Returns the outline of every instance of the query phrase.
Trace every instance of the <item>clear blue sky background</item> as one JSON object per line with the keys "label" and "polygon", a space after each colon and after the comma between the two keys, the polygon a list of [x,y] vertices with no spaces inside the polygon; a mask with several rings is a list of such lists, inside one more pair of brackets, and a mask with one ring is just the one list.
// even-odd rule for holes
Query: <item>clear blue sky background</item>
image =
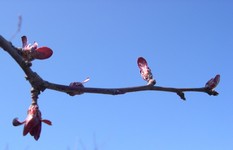
{"label": "clear blue sky background", "polygon": [[233,106],[232,91],[233,29],[233,0],[217,0],[169,1],[131,0],[125,1],[121,0],[115,1],[99,0],[88,1],[62,0],[56,1],[2,0],[0,4],[1,8],[0,34],[9,40],[17,29],[18,16],[22,15],[23,19],[21,31],[11,42],[16,46],[21,47],[21,36],[26,34],[31,43],[37,41],[41,47],[45,45],[53,49],[54,54],[50,59],[43,61],[34,61],[32,68],[47,81],[68,85],[72,81],[81,81],[89,76],[91,80],[85,85],[89,87],[120,87],[137,86],[146,84],[141,78],[136,63],[137,57],[142,56],[146,58],[159,86],[178,87],[202,87],[211,78],[217,74],[221,74],[221,81],[216,90],[221,94],[216,97],[202,93],[186,93],[187,102],[182,101],[176,94],[163,92],[139,92],[116,96],[93,94],[88,94],[72,97],[66,94],[48,90],[44,91],[39,98],[39,105],[44,119],[49,119],[53,122],[53,126],[42,125],[42,131],[40,139],[36,141],[29,135],[22,137],[23,126],[13,127],[11,123],[13,118],[17,117],[21,120],[25,120],[27,110],[30,104],[30,85],[24,78],[24,73],[8,54],[0,50],[1,85],[0,96],[0,149],[11,150],[84,150],[149,150],[233,150]]}

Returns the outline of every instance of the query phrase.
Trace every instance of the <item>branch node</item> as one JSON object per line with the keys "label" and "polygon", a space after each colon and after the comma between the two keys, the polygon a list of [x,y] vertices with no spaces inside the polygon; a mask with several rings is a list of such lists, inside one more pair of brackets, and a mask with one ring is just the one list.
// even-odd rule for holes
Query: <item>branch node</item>
{"label": "branch node", "polygon": [[183,92],[179,91],[178,90],[177,95],[179,95],[181,99],[185,101],[186,100],[185,95]]}
{"label": "branch node", "polygon": [[25,61],[25,65],[28,67],[31,67],[32,65],[31,61]]}
{"label": "branch node", "polygon": [[206,88],[206,93],[210,95],[217,96],[219,93],[216,91],[212,89],[208,88]]}
{"label": "branch node", "polygon": [[38,89],[38,90],[43,92],[46,88],[44,85],[44,80],[35,72],[33,72],[30,76],[29,78],[29,76],[25,78],[31,83],[32,87],[36,88],[34,89]]}
{"label": "branch node", "polygon": [[26,74],[25,79],[28,80],[29,80],[29,78]]}
{"label": "branch node", "polygon": [[125,92],[121,90],[117,89],[116,89],[114,90],[113,91],[113,95],[125,94]]}
{"label": "branch node", "polygon": [[154,86],[156,84],[156,80],[152,78],[150,80],[149,78],[147,85]]}

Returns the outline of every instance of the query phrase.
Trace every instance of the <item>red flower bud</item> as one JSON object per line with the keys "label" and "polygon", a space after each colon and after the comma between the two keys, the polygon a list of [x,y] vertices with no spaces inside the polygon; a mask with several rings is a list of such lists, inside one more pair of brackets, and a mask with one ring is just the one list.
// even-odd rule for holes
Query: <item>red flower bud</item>
{"label": "red flower bud", "polygon": [[[71,82],[69,86],[71,87],[75,87],[73,88],[79,87],[84,88],[84,85],[82,85],[90,80],[90,79],[88,76],[84,81],[80,82]],[[67,93],[71,96],[84,94],[82,93],[84,92],[78,92],[80,93],[77,92],[73,93],[69,92]]]}
{"label": "red flower bud", "polygon": [[32,44],[28,44],[26,35],[21,37],[22,41],[22,51],[23,49],[22,54],[23,58],[27,61],[31,61],[35,59],[41,59],[39,60],[46,59],[52,56],[53,52],[50,48],[43,46],[45,47],[39,47],[38,49],[38,44],[39,43],[35,42],[31,45]]}
{"label": "red flower bud", "polygon": [[18,118],[13,119],[13,124],[14,126],[18,126],[24,124],[24,128],[23,133],[24,136],[28,134],[29,133],[32,135],[30,136],[34,136],[34,139],[37,140],[39,139],[41,131],[41,123],[43,122],[49,125],[52,125],[51,121],[47,120],[43,120],[41,117],[41,113],[37,104],[32,104],[34,105],[30,105],[29,110],[28,108],[27,116],[26,120],[22,122],[18,121]]}
{"label": "red flower bud", "polygon": [[[153,74],[152,76],[151,70],[148,66],[147,62],[143,57],[139,57],[137,61],[138,66],[140,70],[141,77],[149,83],[149,80],[150,82],[153,78]],[[154,82],[156,81],[154,80],[153,80]]]}
{"label": "red flower bud", "polygon": [[210,79],[206,84],[205,87],[211,89],[211,90],[215,88],[218,84],[220,81],[220,75],[216,75],[215,78]]}
{"label": "red flower bud", "polygon": [[41,47],[37,48],[34,52],[33,54],[32,52],[33,57],[36,59],[42,59],[40,60],[45,59],[46,59],[52,56],[53,52],[50,48],[46,47]]}

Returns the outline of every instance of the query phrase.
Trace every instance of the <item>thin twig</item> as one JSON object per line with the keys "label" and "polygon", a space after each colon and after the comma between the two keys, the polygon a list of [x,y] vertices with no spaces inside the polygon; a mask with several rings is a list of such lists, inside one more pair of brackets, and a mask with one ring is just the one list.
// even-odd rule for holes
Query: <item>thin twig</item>
{"label": "thin twig", "polygon": [[22,22],[22,17],[20,14],[18,17],[18,23],[16,32],[14,33],[10,39],[10,41],[12,41],[20,31],[21,30]]}
{"label": "thin twig", "polygon": [[48,82],[45,82],[44,84],[44,88],[67,93],[72,93],[76,94],[81,92],[86,93],[104,94],[113,95],[125,94],[126,93],[144,91],[160,91],[177,93],[180,97],[181,99],[185,100],[184,92],[202,92],[207,93],[207,94],[216,96],[218,93],[215,92],[217,91],[211,90],[205,87],[197,88],[175,88],[169,87],[153,86],[149,85],[141,86],[130,87],[120,88],[102,88],[84,87],[71,87],[64,85],[57,84]]}

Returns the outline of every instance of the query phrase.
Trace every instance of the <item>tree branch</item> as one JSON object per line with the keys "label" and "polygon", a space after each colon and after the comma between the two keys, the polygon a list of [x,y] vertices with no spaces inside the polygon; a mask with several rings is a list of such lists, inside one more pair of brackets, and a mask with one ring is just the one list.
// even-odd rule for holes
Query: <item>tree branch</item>
{"label": "tree branch", "polygon": [[[184,93],[185,92],[203,92],[214,96],[218,95],[218,92],[217,92],[211,88],[207,87],[195,88],[177,88],[167,87],[155,86],[152,84],[147,85],[143,86],[130,87],[120,88],[96,88],[80,86],[75,87],[73,86],[62,85],[54,83],[51,83],[42,79],[37,73],[32,71],[30,67],[31,63],[24,60],[21,53],[22,49],[14,47],[14,46],[0,35],[0,47],[2,47],[18,64],[22,69],[26,75],[26,79],[28,80],[34,90],[32,90],[35,94],[35,90],[40,91],[36,93],[38,94],[46,89],[48,89],[66,93],[72,95],[79,95],[85,93],[107,94],[112,95],[116,95],[123,94],[131,92],[148,91],[157,91],[172,92],[177,94],[180,98],[184,100],[186,99]],[[36,97],[35,95],[32,96]]]}
{"label": "tree branch", "polygon": [[211,90],[205,87],[197,88],[179,88],[165,87],[149,85],[141,86],[130,87],[120,88],[101,88],[83,87],[73,87],[62,85],[46,82],[45,81],[44,86],[45,88],[62,92],[69,93],[77,94],[81,92],[82,93],[90,93],[103,94],[116,95],[128,93],[132,92],[147,91],[157,91],[172,92],[177,94],[181,99],[185,100],[184,92],[202,92],[215,96],[219,94],[216,91],[212,90]]}

